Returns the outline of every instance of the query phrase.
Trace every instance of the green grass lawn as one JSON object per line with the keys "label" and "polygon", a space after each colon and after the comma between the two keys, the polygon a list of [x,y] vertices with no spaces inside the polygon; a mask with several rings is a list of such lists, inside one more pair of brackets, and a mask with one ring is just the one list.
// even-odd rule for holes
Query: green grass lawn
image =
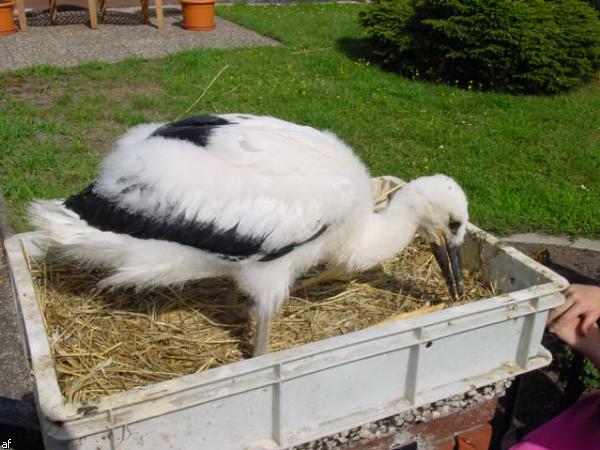
{"label": "green grass lawn", "polygon": [[360,5],[302,5],[264,7],[232,6],[218,8],[222,16],[280,40],[282,47],[227,50],[202,50],[183,52],[158,61],[129,60],[116,65],[94,64],[65,70],[45,68],[0,75],[0,184],[11,209],[13,224],[17,230],[27,229],[23,217],[25,205],[33,197],[62,197],[86,185],[94,176],[97,163],[118,135],[137,122],[173,120],[186,110],[225,64],[229,66],[190,113],[243,112],[272,115],[334,131],[353,147],[376,175],[393,174],[407,179],[437,172],[448,173],[462,184],[470,197],[472,220],[484,228],[499,233],[533,230],[600,237],[600,89],[593,84],[571,94],[554,97],[522,97],[466,91],[409,80],[381,70],[363,58],[355,57],[362,36],[357,20]]}

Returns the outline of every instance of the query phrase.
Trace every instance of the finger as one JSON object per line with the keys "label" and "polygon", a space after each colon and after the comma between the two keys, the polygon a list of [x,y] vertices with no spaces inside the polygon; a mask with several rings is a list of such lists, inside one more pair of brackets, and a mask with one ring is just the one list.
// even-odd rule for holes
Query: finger
{"label": "finger", "polygon": [[571,302],[577,302],[575,301],[579,300],[579,292],[576,290],[570,288],[565,291],[564,291],[563,295],[566,297],[564,298],[568,300]]}
{"label": "finger", "polygon": [[553,334],[561,340],[569,345],[573,346],[577,340],[577,334],[578,320],[573,322],[564,324],[560,326],[553,326],[550,330]]}
{"label": "finger", "polygon": [[570,285],[570,286],[566,288],[566,289],[562,291],[562,293],[565,297],[571,293],[572,293],[573,289],[572,290],[572,285]]}
{"label": "finger", "polygon": [[566,324],[575,320],[584,312],[583,308],[576,304],[570,308],[555,320],[555,326],[561,327]]}
{"label": "finger", "polygon": [[562,293],[566,295],[569,294],[577,290],[576,287],[578,285],[572,284],[570,284]]}
{"label": "finger", "polygon": [[592,327],[596,325],[596,322],[598,318],[594,315],[590,314],[586,314],[581,322],[580,327],[581,332],[584,336],[588,334],[588,333],[592,328]]}
{"label": "finger", "polygon": [[589,285],[574,283],[570,283],[569,288],[568,286],[566,290],[577,290],[583,288],[585,288]]}
{"label": "finger", "polygon": [[556,318],[560,316],[566,311],[573,305],[572,301],[566,298],[565,297],[565,302],[561,305],[551,310],[548,317],[547,323],[549,323],[553,322]]}
{"label": "finger", "polygon": [[555,308],[550,311],[548,321],[552,321],[561,315],[572,306],[573,303],[566,299],[565,298],[565,302],[561,305]]}

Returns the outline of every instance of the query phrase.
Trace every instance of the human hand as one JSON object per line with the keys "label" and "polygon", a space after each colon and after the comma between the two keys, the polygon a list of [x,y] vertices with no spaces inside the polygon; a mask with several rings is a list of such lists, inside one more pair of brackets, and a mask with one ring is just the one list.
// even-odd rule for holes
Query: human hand
{"label": "human hand", "polygon": [[588,329],[586,334],[580,333],[581,323],[584,319],[577,317],[569,322],[558,322],[551,327],[551,331],[560,339],[572,347],[576,351],[587,357],[593,362],[596,367],[600,369],[600,329],[596,323],[593,323]]}
{"label": "human hand", "polygon": [[578,318],[582,319],[575,322],[579,329],[574,331],[578,331],[584,336],[593,328],[600,316],[600,287],[589,285],[572,284],[564,292],[565,300],[564,304],[552,310],[549,314],[547,324],[552,332],[558,328],[563,328]]}

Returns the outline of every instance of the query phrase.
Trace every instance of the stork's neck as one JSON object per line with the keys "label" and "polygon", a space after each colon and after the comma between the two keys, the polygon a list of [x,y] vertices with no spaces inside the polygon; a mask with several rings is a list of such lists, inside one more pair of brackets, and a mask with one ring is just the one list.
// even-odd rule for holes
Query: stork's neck
{"label": "stork's neck", "polygon": [[406,247],[414,237],[423,214],[423,207],[413,190],[404,188],[393,197],[386,209],[378,213],[371,213],[365,221],[356,243],[353,254],[350,258],[351,270],[363,270],[369,268],[394,256]]}

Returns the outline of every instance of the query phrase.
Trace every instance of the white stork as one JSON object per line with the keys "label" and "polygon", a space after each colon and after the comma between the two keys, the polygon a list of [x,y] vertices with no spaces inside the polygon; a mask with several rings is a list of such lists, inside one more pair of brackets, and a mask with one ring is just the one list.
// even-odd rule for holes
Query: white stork
{"label": "white stork", "polygon": [[366,270],[398,253],[409,243],[417,232],[429,241],[445,276],[451,296],[462,294],[461,264],[458,250],[464,239],[468,213],[466,195],[454,180],[442,174],[415,179],[395,194],[385,211],[374,213],[368,170],[351,149],[331,133],[273,118],[239,114],[224,114],[211,116],[198,116],[172,123],[139,125],[128,131],[101,164],[99,176],[89,187],[65,200],[34,201],[28,210],[31,223],[41,231],[46,245],[57,247],[69,257],[93,265],[113,269],[112,275],[98,283],[100,288],[127,286],[142,288],[184,283],[189,280],[228,276],[253,300],[250,311],[257,324],[254,356],[268,353],[269,321],[288,297],[290,287],[301,274],[316,263],[327,262],[332,271],[350,273]]}

